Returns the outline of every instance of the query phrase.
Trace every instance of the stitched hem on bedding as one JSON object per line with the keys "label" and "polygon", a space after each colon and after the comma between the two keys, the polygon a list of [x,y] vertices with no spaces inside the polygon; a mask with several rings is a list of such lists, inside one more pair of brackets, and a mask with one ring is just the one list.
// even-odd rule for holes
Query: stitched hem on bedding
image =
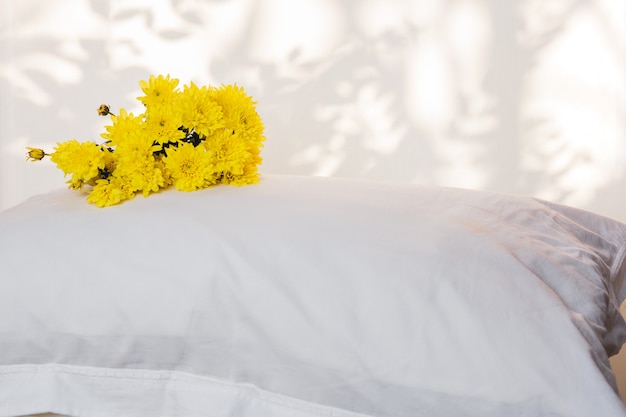
{"label": "stitched hem on bedding", "polygon": [[10,417],[44,413],[54,413],[76,417],[119,417],[121,409],[126,417],[194,417],[199,416],[224,417],[234,415],[244,417],[369,417],[365,415],[305,401],[260,389],[252,384],[227,382],[208,377],[177,371],[101,368],[55,364],[40,365],[18,365],[0,366],[0,417]]}

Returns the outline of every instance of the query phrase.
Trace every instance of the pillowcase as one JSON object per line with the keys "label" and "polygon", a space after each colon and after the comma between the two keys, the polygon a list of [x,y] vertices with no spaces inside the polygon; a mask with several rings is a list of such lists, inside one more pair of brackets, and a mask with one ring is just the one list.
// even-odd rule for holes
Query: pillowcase
{"label": "pillowcase", "polygon": [[102,209],[87,204],[83,196],[64,190],[38,196],[0,215],[0,417],[51,412],[75,416],[305,416],[556,416],[626,416],[608,361],[626,340],[626,326],[618,308],[626,296],[625,225],[602,216],[532,198],[466,190],[355,180],[265,175],[258,185],[243,187],[220,186],[191,193],[169,191]]}

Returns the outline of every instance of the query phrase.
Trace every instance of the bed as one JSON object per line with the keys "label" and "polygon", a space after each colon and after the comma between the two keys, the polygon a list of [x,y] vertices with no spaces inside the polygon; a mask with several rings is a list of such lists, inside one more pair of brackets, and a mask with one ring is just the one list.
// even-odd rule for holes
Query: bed
{"label": "bed", "polygon": [[0,214],[0,417],[52,412],[75,417],[407,417],[626,416],[608,360],[626,342],[626,325],[618,309],[626,295],[626,225],[597,214],[533,198],[482,191],[349,179],[263,175],[259,184],[243,187],[219,186],[190,193],[169,190],[102,209],[86,203],[84,197],[64,189],[40,195]]}

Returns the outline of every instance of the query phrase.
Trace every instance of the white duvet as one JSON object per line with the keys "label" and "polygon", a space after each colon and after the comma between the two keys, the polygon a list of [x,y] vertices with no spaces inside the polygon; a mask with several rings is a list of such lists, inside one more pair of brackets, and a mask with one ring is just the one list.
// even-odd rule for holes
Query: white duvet
{"label": "white duvet", "polygon": [[626,341],[626,326],[617,309],[624,297],[626,226],[604,217],[534,199],[465,190],[321,178],[264,176],[260,185],[241,187],[220,186],[192,193],[169,191],[102,209],[86,204],[84,197],[65,190],[37,197],[0,214],[0,417],[49,412],[79,417],[357,417],[514,417],[518,416],[607,417],[626,416],[607,360]]}

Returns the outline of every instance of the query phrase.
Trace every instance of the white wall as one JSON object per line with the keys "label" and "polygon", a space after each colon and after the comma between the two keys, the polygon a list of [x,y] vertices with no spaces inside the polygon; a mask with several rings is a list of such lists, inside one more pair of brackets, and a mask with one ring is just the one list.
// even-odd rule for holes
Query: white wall
{"label": "white wall", "polygon": [[365,177],[385,180],[459,186],[534,195],[586,208],[626,221],[624,89],[625,6],[622,0],[211,0],[57,0],[53,2],[0,0],[0,210],[37,193],[64,185],[62,175],[48,163],[25,163],[24,146],[42,146],[50,150],[56,141],[68,139],[98,139],[106,120],[95,115],[100,102],[129,109],[137,108],[138,82],[153,73],[170,73],[182,83],[238,83],[256,98],[266,125],[267,141],[262,172]]}

